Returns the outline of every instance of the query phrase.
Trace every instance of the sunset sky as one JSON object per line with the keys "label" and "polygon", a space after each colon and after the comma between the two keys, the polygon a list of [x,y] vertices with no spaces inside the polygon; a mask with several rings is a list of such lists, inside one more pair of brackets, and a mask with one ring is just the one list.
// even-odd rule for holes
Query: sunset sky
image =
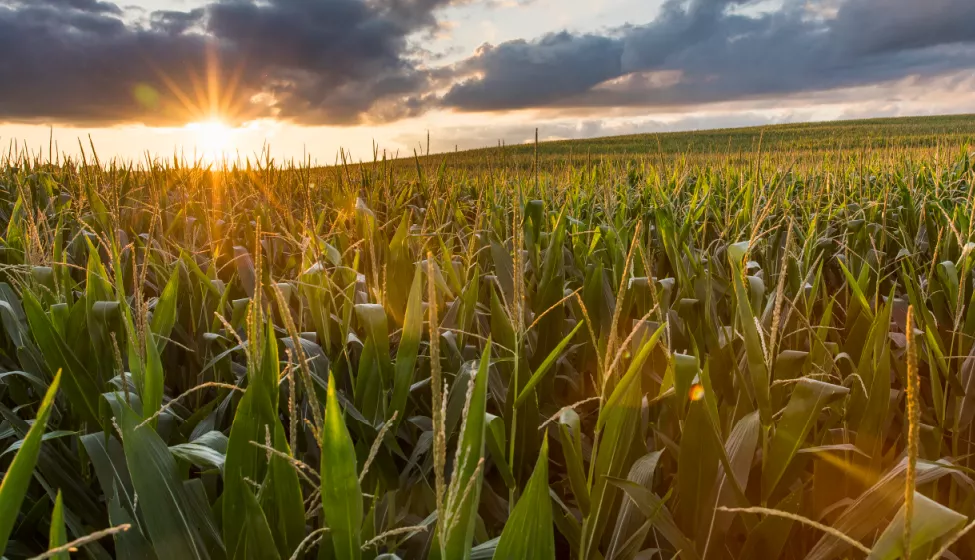
{"label": "sunset sky", "polygon": [[61,151],[77,153],[79,136],[87,146],[89,134],[102,157],[170,156],[179,149],[189,158],[224,151],[252,155],[267,142],[275,158],[300,158],[306,153],[318,163],[331,163],[341,145],[357,158],[371,159],[372,143],[404,156],[423,145],[430,130],[433,152],[526,141],[538,126],[542,139],[567,138],[840,118],[975,112],[975,1],[963,0],[237,0],[0,0],[0,146],[14,142],[46,153],[51,129]]}

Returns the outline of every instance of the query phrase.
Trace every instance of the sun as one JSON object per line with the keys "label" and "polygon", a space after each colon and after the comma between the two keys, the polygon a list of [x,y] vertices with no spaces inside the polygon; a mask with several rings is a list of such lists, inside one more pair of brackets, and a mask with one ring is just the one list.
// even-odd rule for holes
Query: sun
{"label": "sun", "polygon": [[218,163],[227,159],[229,153],[233,148],[233,141],[234,129],[218,119],[212,119],[186,125],[187,129],[192,132],[196,156],[204,162],[209,163]]}

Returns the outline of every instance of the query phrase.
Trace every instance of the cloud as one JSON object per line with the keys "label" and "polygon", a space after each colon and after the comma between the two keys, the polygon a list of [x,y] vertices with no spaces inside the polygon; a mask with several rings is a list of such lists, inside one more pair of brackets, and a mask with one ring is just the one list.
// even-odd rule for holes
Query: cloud
{"label": "cloud", "polygon": [[849,51],[860,55],[878,55],[935,46],[975,42],[975,3],[968,0],[926,0],[919,2],[908,0],[860,0],[845,3],[839,8],[833,29],[833,38]]}
{"label": "cloud", "polygon": [[10,0],[6,3],[13,5],[22,5],[45,6],[52,8],[83,11],[92,13],[96,13],[118,15],[122,15],[122,9],[117,5],[110,2],[95,0]]}
{"label": "cloud", "polygon": [[[495,146],[502,140],[510,145],[532,141],[536,127],[542,140],[576,139],[649,133],[731,128],[801,122],[926,115],[975,113],[975,72],[957,72],[933,79],[906,78],[892,82],[796,94],[776,99],[774,105],[762,100],[729,101],[709,104],[706,108],[689,104],[650,113],[639,107],[602,108],[598,111],[553,109],[513,111],[505,114],[470,115],[471,124],[437,127],[432,136],[432,151],[439,152]],[[407,148],[422,145],[427,139],[422,131],[406,129],[392,140]],[[655,141],[643,140],[649,153],[656,149]]]}
{"label": "cloud", "polygon": [[619,76],[621,72],[622,45],[616,39],[595,35],[574,35],[564,32],[548,35],[532,43],[522,40],[506,42],[496,47],[488,45],[482,47],[474,58],[469,59],[458,66],[460,72],[474,72],[484,76],[467,79],[453,86],[443,98],[443,104],[471,110],[486,110],[520,108],[550,104],[569,95],[580,94],[609,79]]}
{"label": "cloud", "polygon": [[433,11],[449,0],[214,0],[193,11],[153,11],[137,21],[126,20],[117,4],[95,0],[0,0],[0,52],[18,54],[0,59],[0,120],[95,125],[135,122],[154,124],[181,124],[217,113],[239,121],[270,115],[307,124],[352,124],[401,118],[420,110],[428,78],[410,55],[409,35],[437,26]]}
{"label": "cloud", "polygon": [[[888,83],[911,77],[924,80],[975,70],[975,3],[971,0],[675,0],[665,0],[654,20],[600,31],[566,31],[482,46],[468,58],[447,65],[417,46],[446,27],[437,17],[447,5],[468,6],[473,0],[203,0],[188,8],[135,13],[110,0],[0,0],[0,52],[17,54],[0,57],[0,121],[100,125],[135,122],[172,125],[209,118],[215,113],[237,122],[269,116],[302,124],[378,124],[422,115],[428,111],[499,112],[532,109],[605,115],[623,108],[648,111],[686,109],[735,101],[782,99],[826,91]],[[499,0],[478,0],[496,8]]]}
{"label": "cloud", "polygon": [[564,32],[530,41],[522,40],[484,46],[472,57],[457,64],[455,70],[462,78],[443,95],[443,105],[463,111],[541,107],[606,107],[635,106],[656,108],[784,96],[805,92],[880,83],[910,76],[931,77],[975,67],[975,3],[970,0],[846,0],[841,2],[785,0],[776,10],[756,12],[755,2],[744,0],[667,0],[654,21],[643,25],[631,25],[599,35]]}

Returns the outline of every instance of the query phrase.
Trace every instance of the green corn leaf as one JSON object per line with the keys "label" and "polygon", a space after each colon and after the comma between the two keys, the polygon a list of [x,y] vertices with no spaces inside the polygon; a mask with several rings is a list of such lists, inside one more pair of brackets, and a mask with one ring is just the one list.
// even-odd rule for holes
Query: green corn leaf
{"label": "green corn leaf", "polygon": [[[690,402],[681,440],[677,471],[677,491],[679,498],[674,513],[685,534],[706,538],[715,500],[714,492],[717,480],[720,451],[716,440],[712,435],[712,426],[703,399]],[[703,539],[698,539],[699,545],[703,545]]]}
{"label": "green corn leaf", "polygon": [[790,399],[776,427],[775,433],[770,442],[762,480],[762,491],[763,501],[767,500],[779,484],[789,465],[800,448],[804,447],[805,439],[813,427],[825,404],[832,398],[850,393],[847,388],[807,378],[803,378],[797,383]]}
{"label": "green corn leaf", "polygon": [[613,509],[612,505],[618,498],[618,488],[608,483],[608,477],[618,477],[628,469],[627,458],[639,423],[641,408],[640,375],[644,364],[663,332],[663,324],[642,346],[631,362],[628,369],[600,411],[597,421],[597,429],[600,433],[598,447],[595,453],[593,469],[589,481],[591,505],[590,514],[583,520],[581,552],[586,558],[595,554]]}
{"label": "green corn leaf", "polygon": [[[633,358],[625,374],[611,394],[603,408],[606,410],[616,407],[625,399],[629,399],[632,395],[618,388],[624,384],[624,380],[631,384],[639,381],[638,377],[641,372],[641,368],[649,357],[664,332],[665,325],[660,325],[657,329],[640,347],[640,349]],[[608,419],[608,416],[604,417],[602,409],[597,420],[597,430],[603,429]]]}
{"label": "green corn leaf", "polygon": [[150,330],[155,335],[157,347],[160,352],[165,348],[176,321],[180,274],[180,267],[178,263],[174,267],[169,279],[154,308],[150,324]]}
{"label": "green corn leaf", "polygon": [[[854,539],[862,540],[883,530],[885,520],[890,518],[904,502],[904,490],[906,479],[907,458],[904,458],[872,486],[861,494],[831,525],[841,532]],[[916,485],[919,487],[956,472],[956,467],[947,461],[931,462],[918,459]],[[849,545],[838,539],[829,535],[823,535],[806,556],[804,560],[825,560],[839,556],[845,551],[849,549]]]}
{"label": "green corn leaf", "polygon": [[506,439],[504,422],[503,418],[487,413],[485,420],[487,426],[486,441],[487,447],[493,461],[494,466],[502,477],[505,483],[508,488],[514,489],[516,485],[513,475],[505,458],[506,446]]}
{"label": "green corn leaf", "polygon": [[[146,358],[141,397],[143,405],[143,413],[148,418],[155,414],[162,405],[165,379],[159,348],[152,335],[147,335],[146,340],[145,354]],[[151,420],[150,425],[155,428],[158,418]]]}
{"label": "green corn leaf", "polygon": [[100,426],[100,420],[97,403],[101,392],[97,384],[80,361],[68,347],[37,300],[30,292],[26,291],[23,295],[24,310],[30,327],[30,331],[43,355],[45,361],[52,370],[61,370],[65,372],[65,393],[69,401],[82,418]]}
{"label": "green corn leaf", "polygon": [[491,560],[495,558],[501,558],[501,556],[495,556],[495,550],[499,542],[499,538],[495,538],[484,542],[472,548],[471,553],[470,560]]}
{"label": "green corn leaf", "polygon": [[26,321],[26,316],[20,300],[10,285],[5,282],[0,282],[0,320],[7,334],[16,347],[20,348],[24,347],[28,334],[28,330],[25,325]]}
{"label": "green corn leaf", "polygon": [[956,417],[955,431],[960,431],[968,427],[975,418],[975,343],[973,343],[966,358],[962,364],[959,377],[964,390],[964,394],[958,402]]}
{"label": "green corn leaf", "polygon": [[540,382],[561,356],[565,349],[571,342],[575,336],[584,325],[584,321],[579,321],[566,337],[563,338],[536,369],[518,396],[515,402],[515,407],[520,407],[533,393],[535,388]]}
{"label": "green corn leaf", "polygon": [[677,406],[679,416],[683,418],[689,401],[689,391],[700,371],[698,358],[695,356],[677,353],[673,353],[673,375]]}
{"label": "green corn leaf", "polygon": [[[790,533],[795,522],[791,519],[769,515],[764,518],[750,531],[740,554],[738,558],[780,558],[783,550],[786,546]],[[801,486],[777,504],[775,509],[795,514],[799,511],[802,495]],[[715,545],[719,543],[711,543]]]}
{"label": "green corn leaf", "polygon": [[373,304],[357,304],[354,309],[357,317],[375,346],[383,387],[393,386],[393,372],[390,357],[388,326],[385,310],[381,305]]}
{"label": "green corn leaf", "polygon": [[491,310],[490,317],[492,338],[496,339],[499,345],[514,351],[515,339],[515,335],[513,327],[505,309],[504,305],[498,294],[498,290],[491,288]]}
{"label": "green corn leaf", "polygon": [[[361,558],[361,530],[363,515],[363,499],[358,477],[355,450],[337,398],[334,377],[330,372],[327,393],[327,398],[321,446],[322,507],[336,558],[357,559]],[[320,550],[319,558],[327,558],[324,545]]]}
{"label": "green corn leaf", "polygon": [[84,435],[79,438],[94,467],[95,474],[102,489],[109,499],[118,497],[120,504],[124,504],[130,515],[135,512],[134,499],[134,491],[126,462],[124,450],[118,439],[113,435],[102,432]]}
{"label": "green corn leaf", "polygon": [[446,499],[447,509],[441,525],[442,559],[468,559],[470,554],[481,491],[481,482],[483,478],[483,470],[478,467],[484,455],[486,432],[486,408],[488,377],[488,369],[491,351],[491,339],[485,345],[473,383],[469,407],[464,413],[465,417],[456,455],[457,459]]}
{"label": "green corn leaf", "polygon": [[[56,430],[43,434],[41,441],[49,441],[55,439],[77,435],[77,432],[62,430]],[[1,453],[0,454],[0,458],[14,452],[21,448],[25,441],[23,438],[14,442]]]}
{"label": "green corn leaf", "polygon": [[176,462],[166,445],[153,429],[147,425],[140,426],[141,418],[124,404],[121,409],[122,417],[118,419],[122,430],[125,454],[133,487],[139,498],[140,509],[156,554],[160,560],[173,559],[206,559],[214,557],[209,550],[214,542],[219,543],[209,511],[201,509],[187,492],[179,476]]}
{"label": "green corn leaf", "polygon": [[86,272],[86,296],[89,302],[114,300],[112,286],[109,279],[110,278],[102,262],[97,248],[95,247],[90,238],[85,237],[87,244],[88,252],[88,256]]}
{"label": "green corn leaf", "polygon": [[373,338],[369,337],[366,341],[360,357],[355,379],[354,395],[355,399],[355,406],[372,425],[381,422],[385,395],[381,370],[379,353]]}
{"label": "green corn leaf", "polygon": [[507,520],[499,541],[495,550],[495,558],[528,558],[542,560],[556,558],[554,538],[551,501],[548,494],[548,441],[546,436],[543,442],[534,471],[524,491]]}
{"label": "green corn leaf", "polygon": [[747,362],[749,374],[747,386],[751,389],[752,394],[758,407],[763,426],[767,426],[771,423],[772,415],[770,396],[770,381],[761,338],[750,303],[750,298],[745,289],[740,273],[736,269],[732,274],[738,316],[744,336]]}
{"label": "green corn leaf", "polygon": [[7,542],[17,520],[21,504],[28,490],[41,449],[42,439],[60,382],[61,372],[59,371],[55,376],[42,401],[35,420],[25,436],[23,444],[8,467],[0,484],[0,551],[6,550]]}
{"label": "green corn leaf", "polygon": [[[52,511],[49,535],[48,548],[52,549],[60,547],[67,543],[67,534],[64,519],[64,509],[61,491],[59,490],[56,496],[54,507]],[[60,552],[51,557],[57,560],[69,560],[69,552]]]}
{"label": "green corn leaf", "polygon": [[[961,527],[967,520],[966,516],[946,507],[918,492],[914,493],[914,509],[912,519],[910,545],[913,557],[915,551]],[[906,515],[905,506],[901,506],[897,514],[880,536],[872,548],[867,560],[894,560],[904,557],[904,528]]]}
{"label": "green corn leaf", "polygon": [[[223,537],[228,553],[236,556],[248,547],[264,546],[263,542],[243,542],[249,536],[243,533],[249,527],[259,537],[266,530],[255,526],[265,523],[280,556],[289,556],[301,540],[304,530],[302,498],[297,474],[286,459],[256,446],[268,442],[276,450],[287,455],[291,454],[282,425],[276,413],[278,365],[277,343],[273,329],[267,327],[265,337],[262,364],[254,369],[248,388],[238,406],[227,443],[223,468],[224,488],[222,499]],[[260,516],[254,517],[249,503],[255,496],[248,480],[264,485],[259,504],[263,509]],[[205,443],[218,443],[211,439]]]}
{"label": "green corn leaf", "polygon": [[282,557],[289,558],[305,536],[305,523],[303,501],[300,482],[296,468],[289,460],[281,456],[293,457],[284,429],[280,421],[274,421],[272,431],[272,446],[278,453],[270,455],[268,471],[265,480],[265,490],[260,500],[278,551]]}
{"label": "green corn leaf", "polygon": [[467,334],[471,329],[478,303],[477,301],[480,291],[480,270],[479,265],[475,265],[474,270],[469,272],[470,280],[460,296],[461,306],[458,315],[458,347],[464,347],[469,341]]}
{"label": "green corn leaf", "polygon": [[838,263],[847,281],[847,285],[852,291],[854,296],[861,307],[862,312],[867,314],[868,319],[872,319],[873,316],[870,305],[858,281],[844,264],[842,260],[837,260]]}
{"label": "green corn leaf", "polygon": [[387,305],[393,316],[398,323],[406,323],[405,315],[408,311],[410,294],[412,290],[408,288],[411,274],[417,268],[414,264],[409,245],[409,231],[411,214],[407,211],[402,217],[394,235],[389,244],[389,255],[386,265],[386,281]]}
{"label": "green corn leaf", "polygon": [[[635,555],[639,546],[643,543],[651,527],[652,519],[643,518],[642,513],[633,501],[629,499],[625,499],[620,507],[612,538],[607,553],[607,558],[615,558],[619,557],[628,558]],[[652,486],[655,472],[663,452],[658,450],[647,454],[635,461],[628,474],[627,480],[640,485],[648,489]]]}
{"label": "green corn leaf", "polygon": [[406,303],[406,307],[402,333],[397,351],[394,369],[393,391],[389,409],[389,415],[397,413],[396,425],[400,423],[404,418],[409,393],[409,389],[413,382],[416,362],[423,331],[422,282],[423,275],[420,268],[416,267],[411,288]]}
{"label": "green corn leaf", "polygon": [[248,298],[251,299],[254,297],[257,284],[257,275],[254,262],[247,248],[242,246],[233,246],[234,258],[233,262],[236,264],[237,274]]}
{"label": "green corn leaf", "polygon": [[261,414],[261,408],[266,411],[268,400],[262,395],[263,387],[259,384],[253,383],[248,388],[238,406],[231,429],[224,465],[224,490],[222,500],[223,540],[232,559],[243,537],[242,532],[246,521],[246,493],[252,493],[246,480],[258,481],[263,480],[266,470],[266,452],[252,445],[251,441],[263,443],[265,439],[265,423],[261,421],[268,418],[267,414]]}
{"label": "green corn leaf", "polygon": [[589,515],[591,505],[587,480],[583,460],[583,455],[581,439],[581,421],[579,415],[572,409],[567,409],[560,414],[559,423],[560,439],[571,489],[581,512],[584,517]]}
{"label": "green corn leaf", "polygon": [[238,542],[238,547],[233,553],[233,558],[257,558],[275,560],[280,559],[269,524],[256,496],[248,491],[244,495],[244,505],[242,533],[242,537]]}
{"label": "green corn leaf", "polygon": [[115,534],[116,557],[137,560],[155,560],[157,557],[150,542],[146,539],[136,519],[132,517],[130,510],[122,506],[117,490],[108,504],[109,520],[112,526],[127,524],[131,526],[129,530]]}
{"label": "green corn leaf", "polygon": [[[548,244],[544,251],[543,259],[540,265],[540,274],[532,299],[532,305],[538,317],[536,348],[531,360],[531,365],[539,369],[543,366],[537,361],[544,357],[544,361],[558,359],[558,354],[553,355],[558,347],[564,348],[569,342],[561,337],[565,329],[566,306],[561,302],[564,296],[565,278],[564,253],[563,249],[566,223],[563,210],[559,215],[552,231],[548,238]],[[543,387],[550,392],[554,387],[554,382],[550,379],[545,378],[543,373],[535,383],[541,382]]]}
{"label": "green corn leaf", "polygon": [[642,485],[632,481],[616,478],[608,478],[609,483],[624,491],[628,499],[632,501],[649,521],[672,546],[681,551],[681,557],[690,560],[699,560],[694,543],[680,529],[666,505],[665,501]]}
{"label": "green corn leaf", "polygon": [[[867,457],[875,457],[874,466],[879,466],[884,434],[882,429],[888,418],[888,411],[890,400],[890,373],[891,365],[889,348],[885,346],[880,353],[875,366],[871,365],[869,369],[873,370],[869,396],[857,430],[856,445]],[[866,368],[862,368],[860,372],[865,372]]]}
{"label": "green corn leaf", "polygon": [[[726,440],[723,451],[727,459],[727,463],[722,462],[722,468],[718,478],[719,482],[718,506],[725,506],[746,507],[748,503],[742,503],[742,495],[738,491],[739,487],[743,494],[748,482],[748,477],[755,455],[761,428],[758,410],[743,417],[737,422]],[[712,540],[725,534],[733,520],[733,515],[717,512],[712,533]],[[731,474],[730,479],[728,469]]]}
{"label": "green corn leaf", "polygon": [[[574,515],[563,506],[560,511],[556,511],[553,515],[553,520],[558,530],[569,543],[573,557],[578,557],[579,553],[579,544],[581,541],[582,528]],[[557,504],[562,505],[555,492],[550,492],[550,496]],[[603,558],[600,554],[595,558]]]}
{"label": "green corn leaf", "polygon": [[733,265],[740,266],[751,245],[751,241],[743,241],[732,244],[729,244],[727,248],[727,252]]}
{"label": "green corn leaf", "polygon": [[494,264],[496,277],[504,297],[504,302],[511,302],[513,299],[514,289],[513,287],[514,267],[511,250],[492,238],[491,243],[491,254]]}
{"label": "green corn leaf", "polygon": [[210,447],[197,443],[192,442],[188,443],[174,445],[169,448],[173,455],[190,463],[198,467],[206,469],[215,469],[222,470],[225,462],[225,455]]}

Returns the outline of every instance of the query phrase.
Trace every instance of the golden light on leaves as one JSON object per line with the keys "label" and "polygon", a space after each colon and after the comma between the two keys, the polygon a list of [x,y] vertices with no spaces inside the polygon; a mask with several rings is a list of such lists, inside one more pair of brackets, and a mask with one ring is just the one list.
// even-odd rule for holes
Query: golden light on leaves
{"label": "golden light on leaves", "polygon": [[847,474],[855,478],[863,484],[869,484],[877,480],[878,473],[871,470],[865,466],[859,465],[837,453],[826,451],[825,452],[817,453],[816,457],[833,466],[844,471]]}
{"label": "golden light on leaves", "polygon": [[699,383],[696,383],[690,388],[688,397],[692,401],[698,401],[704,398],[705,392],[703,385]]}

